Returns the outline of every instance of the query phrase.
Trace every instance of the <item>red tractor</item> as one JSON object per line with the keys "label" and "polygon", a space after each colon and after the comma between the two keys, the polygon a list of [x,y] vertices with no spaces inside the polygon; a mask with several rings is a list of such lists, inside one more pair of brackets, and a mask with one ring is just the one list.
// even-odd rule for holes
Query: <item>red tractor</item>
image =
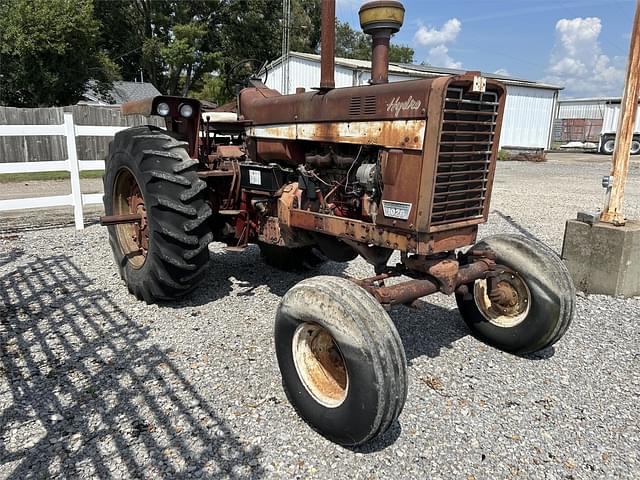
{"label": "red tractor", "polygon": [[[387,430],[402,411],[407,392],[407,366],[402,342],[386,310],[436,292],[455,295],[463,319],[476,337],[502,350],[521,355],[547,348],[563,336],[574,314],[575,290],[564,264],[549,248],[524,236],[498,235],[475,242],[479,225],[487,221],[505,100],[505,87],[477,72],[388,84],[389,37],[401,27],[405,10],[399,1],[376,0],[363,5],[359,14],[364,31],[373,37],[371,85],[334,89],[335,0],[322,0],[322,79],[318,89],[284,96],[251,77],[238,92],[235,111],[206,110],[198,100],[163,96],[122,106],[125,113],[157,114],[166,120],[166,130],[146,125],[119,132],[110,146],[104,179],[104,217],[115,259],[129,291],[144,301],[170,300],[190,292],[204,279],[211,241],[225,242],[231,251],[242,251],[251,243],[257,243],[267,264],[291,270],[327,260],[346,262],[360,255],[373,266],[374,276],[360,280],[323,276],[306,279],[291,288],[282,300],[275,319],[275,347],[287,395],[301,416],[324,436],[343,445],[361,445]],[[401,263],[389,265],[389,257],[400,250]],[[399,282],[391,277],[410,277]]]}

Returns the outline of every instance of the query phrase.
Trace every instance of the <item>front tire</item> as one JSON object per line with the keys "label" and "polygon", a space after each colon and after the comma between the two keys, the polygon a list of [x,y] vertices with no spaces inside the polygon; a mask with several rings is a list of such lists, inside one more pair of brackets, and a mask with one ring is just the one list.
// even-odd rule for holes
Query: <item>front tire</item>
{"label": "front tire", "polygon": [[202,279],[209,259],[208,244],[213,240],[207,221],[212,212],[205,199],[206,183],[199,179],[196,172],[197,161],[190,158],[185,149],[185,143],[178,141],[156,127],[140,126],[119,132],[110,144],[103,181],[104,185],[104,206],[106,215],[140,214],[142,223],[113,225],[108,227],[110,245],[121,276],[132,294],[148,303],[177,298],[193,290]]}
{"label": "front tire", "polygon": [[341,278],[326,276],[319,276],[297,283],[284,297],[278,310],[275,328],[275,346],[284,386],[291,402],[302,418],[320,433],[332,441],[342,445],[355,446],[371,440],[386,431],[401,413],[407,394],[406,358],[398,332],[385,310],[369,293],[352,282]]}
{"label": "front tire", "polygon": [[505,351],[517,354],[525,354],[535,352],[551,346],[563,336],[572,321],[575,309],[575,289],[568,270],[560,258],[544,244],[519,235],[496,235],[485,239],[472,248],[479,250],[490,248],[497,255],[496,280],[498,287],[490,299],[486,280],[479,280],[467,286],[468,294],[455,294],[460,313],[474,335],[482,341]]}

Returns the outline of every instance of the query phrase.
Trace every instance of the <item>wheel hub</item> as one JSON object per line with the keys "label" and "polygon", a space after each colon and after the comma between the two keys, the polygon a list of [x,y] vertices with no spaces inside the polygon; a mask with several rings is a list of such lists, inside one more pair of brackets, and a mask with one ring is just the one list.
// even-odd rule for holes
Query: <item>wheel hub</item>
{"label": "wheel hub", "polygon": [[115,225],[118,243],[123,253],[134,268],[141,268],[145,261],[149,247],[149,230],[147,214],[143,196],[139,186],[134,176],[130,170],[123,168],[116,175],[113,197],[113,216],[136,214],[141,220],[137,222]]}
{"label": "wheel hub", "polygon": [[[495,275],[489,282],[485,279],[476,281],[474,295],[477,307],[485,318],[490,322],[498,326],[507,328],[516,326],[524,320],[529,312],[531,300],[531,294],[525,282],[520,275],[500,266]],[[490,288],[492,282],[494,287]]]}
{"label": "wheel hub", "polygon": [[316,324],[306,322],[299,325],[294,334],[292,344],[292,351],[295,368],[302,383],[310,395],[319,403],[329,408],[336,408],[344,402],[348,391],[348,374],[343,357],[333,337],[327,330]]}
{"label": "wheel hub", "polygon": [[132,239],[142,251],[145,258],[148,250],[149,238],[147,215],[144,200],[137,183],[132,186],[131,194],[127,199],[129,207],[130,213],[134,213],[140,215],[141,221],[134,224],[131,234]]}

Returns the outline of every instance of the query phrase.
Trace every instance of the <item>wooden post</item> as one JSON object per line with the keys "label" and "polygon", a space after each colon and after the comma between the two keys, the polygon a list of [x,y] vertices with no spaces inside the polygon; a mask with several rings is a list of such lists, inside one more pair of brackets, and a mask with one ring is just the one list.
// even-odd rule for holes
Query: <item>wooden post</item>
{"label": "wooden post", "polygon": [[70,173],[71,191],[71,197],[73,204],[75,225],[77,230],[84,230],[83,205],[79,173],[80,171],[79,162],[77,153],[76,134],[72,112],[64,112],[64,122],[67,150],[68,164]]}
{"label": "wooden post", "polygon": [[640,90],[640,0],[636,0],[636,10],[631,37],[631,41],[627,71],[627,75],[621,107],[620,117],[616,135],[615,149],[613,154],[611,175],[613,179],[613,183],[606,200],[605,208],[600,217],[601,221],[617,225],[624,225],[625,221],[623,213],[624,191],[626,181],[628,175],[630,152],[636,120]]}

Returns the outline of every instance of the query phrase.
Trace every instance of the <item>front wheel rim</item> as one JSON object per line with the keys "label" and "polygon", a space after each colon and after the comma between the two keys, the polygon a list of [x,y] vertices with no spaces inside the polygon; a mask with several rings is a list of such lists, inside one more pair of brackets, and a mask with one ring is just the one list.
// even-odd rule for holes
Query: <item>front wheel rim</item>
{"label": "front wheel rim", "polygon": [[522,323],[528,316],[532,301],[531,293],[525,281],[518,273],[505,269],[496,271],[495,283],[496,287],[493,292],[488,292],[488,283],[486,279],[476,280],[474,287],[474,297],[477,308],[485,319],[494,325],[504,328],[512,328]]}
{"label": "front wheel rim", "polygon": [[320,404],[328,408],[337,408],[345,401],[349,388],[349,377],[344,358],[335,340],[328,330],[315,323],[305,322],[296,327],[292,341],[292,351],[294,363],[299,379],[309,394]]}

